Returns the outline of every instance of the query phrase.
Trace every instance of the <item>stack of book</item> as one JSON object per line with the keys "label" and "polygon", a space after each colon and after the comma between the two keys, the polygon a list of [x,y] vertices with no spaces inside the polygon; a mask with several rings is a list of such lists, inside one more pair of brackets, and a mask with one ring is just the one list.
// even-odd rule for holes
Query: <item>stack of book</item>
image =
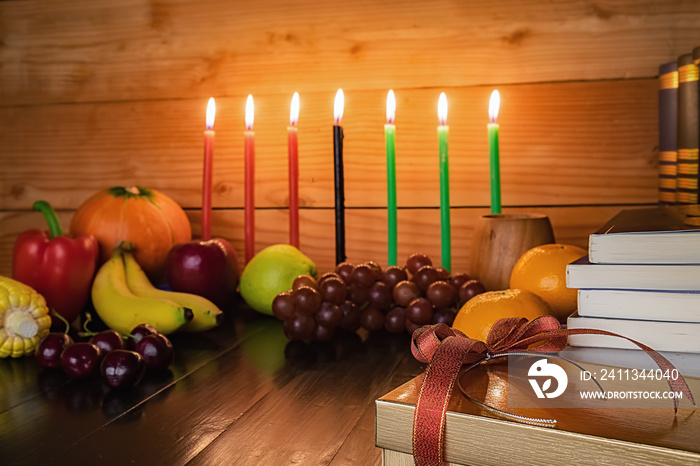
{"label": "stack of book", "polygon": [[[668,351],[700,353],[700,205],[623,210],[589,238],[589,254],[567,266],[567,287],[578,288],[578,311],[567,319],[567,328],[590,328],[610,331],[641,342],[659,351]],[[576,335],[569,338],[571,346],[582,346],[639,349],[624,339],[598,335]]]}

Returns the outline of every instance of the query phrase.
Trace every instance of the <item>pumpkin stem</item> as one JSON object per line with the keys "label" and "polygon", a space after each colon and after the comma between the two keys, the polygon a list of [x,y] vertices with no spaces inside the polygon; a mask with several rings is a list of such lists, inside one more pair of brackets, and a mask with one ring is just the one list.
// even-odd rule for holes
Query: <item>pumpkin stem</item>
{"label": "pumpkin stem", "polygon": [[58,220],[55,212],[48,202],[42,200],[38,200],[33,205],[33,209],[42,213],[48,225],[50,234],[50,238],[62,235],[62,230],[60,224]]}

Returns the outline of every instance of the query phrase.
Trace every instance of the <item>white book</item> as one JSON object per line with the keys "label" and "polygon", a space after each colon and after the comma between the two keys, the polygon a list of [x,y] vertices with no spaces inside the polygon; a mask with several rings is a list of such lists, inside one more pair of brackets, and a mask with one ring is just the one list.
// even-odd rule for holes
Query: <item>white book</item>
{"label": "white book", "polygon": [[625,209],[618,213],[597,231],[589,236],[589,258],[592,263],[627,264],[700,264],[700,205],[689,206],[659,207],[639,209]]}
{"label": "white book", "polygon": [[700,322],[700,291],[664,291],[613,289],[578,289],[578,315],[585,317],[601,317],[646,320],[658,320],[680,322]]}
{"label": "white book", "polygon": [[[700,353],[700,323],[686,322],[674,322],[588,317],[580,316],[575,312],[567,320],[567,329],[593,329],[609,331],[637,341],[646,345],[657,351]],[[642,350],[632,343],[621,338],[602,335],[571,335],[568,342],[571,346],[594,347],[631,349]]]}
{"label": "white book", "polygon": [[570,288],[607,289],[671,290],[692,290],[696,291],[700,290],[700,264],[593,264],[588,260],[588,256],[585,256],[567,265],[566,274],[566,286]]}

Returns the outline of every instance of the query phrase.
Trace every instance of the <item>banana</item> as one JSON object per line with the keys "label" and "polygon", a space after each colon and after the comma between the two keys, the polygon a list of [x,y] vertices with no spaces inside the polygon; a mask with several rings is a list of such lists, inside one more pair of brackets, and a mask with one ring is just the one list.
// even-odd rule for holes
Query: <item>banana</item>
{"label": "banana", "polygon": [[93,284],[91,292],[94,307],[100,317],[108,327],[121,333],[127,335],[138,325],[145,323],[152,325],[162,334],[170,334],[191,320],[193,316],[192,310],[169,300],[140,297],[135,295],[127,285],[123,251],[117,246],[112,256],[99,270]]}
{"label": "banana", "polygon": [[223,318],[223,312],[211,301],[201,296],[189,293],[173,292],[158,289],[153,286],[131,252],[125,250],[123,254],[124,260],[127,286],[137,296],[154,299],[164,299],[173,301],[192,310],[194,315],[193,319],[177,330],[187,332],[199,332],[211,329],[219,325]]}

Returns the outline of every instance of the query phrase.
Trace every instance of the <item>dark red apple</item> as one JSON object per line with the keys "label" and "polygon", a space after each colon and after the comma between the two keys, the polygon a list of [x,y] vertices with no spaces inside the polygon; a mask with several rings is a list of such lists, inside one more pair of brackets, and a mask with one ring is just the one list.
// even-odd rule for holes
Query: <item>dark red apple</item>
{"label": "dark red apple", "polygon": [[177,244],[170,250],[166,260],[168,282],[172,290],[200,295],[209,299],[220,307],[225,306],[228,300],[236,291],[238,285],[240,271],[236,252],[229,242],[219,238]]}

